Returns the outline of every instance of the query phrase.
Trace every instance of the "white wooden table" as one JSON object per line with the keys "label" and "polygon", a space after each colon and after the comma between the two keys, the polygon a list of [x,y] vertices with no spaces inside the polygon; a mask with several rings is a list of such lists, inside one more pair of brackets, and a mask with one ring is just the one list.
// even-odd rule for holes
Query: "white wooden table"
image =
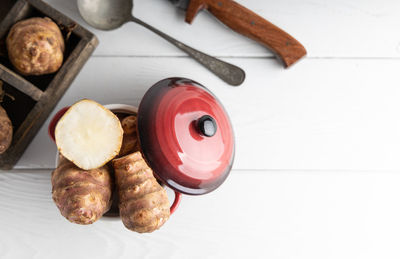
{"label": "white wooden table", "polygon": [[[60,215],[51,198],[50,174],[54,166],[55,147],[46,134],[48,120],[12,172],[0,172],[0,258],[308,258],[399,258],[400,228],[400,17],[400,1],[357,0],[353,1],[237,0],[286,30],[305,45],[309,56],[288,70],[284,70],[267,50],[222,26],[207,13],[200,13],[191,27],[183,22],[184,16],[165,0],[136,0],[134,13],[140,18],[192,46],[242,67],[248,73],[245,83],[237,88],[230,87],[171,45],[138,25],[128,24],[113,32],[92,31],[100,38],[100,45],[53,112],[82,98],[91,98],[102,103],[123,103],[137,105],[147,89],[158,80],[173,76],[189,77],[207,86],[221,99],[231,117],[236,135],[237,147],[234,167],[228,180],[216,191],[204,196],[184,196],[181,206],[162,229],[154,233],[142,235],[125,230],[122,223],[102,220],[90,226],[80,226],[69,223]],[[87,27],[79,16],[75,1],[47,0],[53,6]]]}

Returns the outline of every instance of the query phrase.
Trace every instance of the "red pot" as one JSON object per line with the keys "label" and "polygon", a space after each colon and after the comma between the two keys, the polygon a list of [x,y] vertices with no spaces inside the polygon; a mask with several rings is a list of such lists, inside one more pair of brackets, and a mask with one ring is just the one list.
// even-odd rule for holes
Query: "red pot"
{"label": "red pot", "polygon": [[[148,90],[144,96],[137,111],[138,121],[137,125],[141,151],[145,160],[153,170],[156,177],[163,183],[175,191],[175,200],[171,207],[171,214],[175,211],[181,199],[181,194],[198,195],[213,191],[223,183],[229,174],[234,160],[234,133],[228,115],[219,101],[210,91],[200,84],[188,79],[180,78],[168,78],[157,83]],[[55,114],[48,128],[49,136],[54,140],[54,132],[57,122],[69,107],[65,107]],[[137,108],[127,105],[106,105],[107,108],[115,112],[124,112],[135,113]]]}

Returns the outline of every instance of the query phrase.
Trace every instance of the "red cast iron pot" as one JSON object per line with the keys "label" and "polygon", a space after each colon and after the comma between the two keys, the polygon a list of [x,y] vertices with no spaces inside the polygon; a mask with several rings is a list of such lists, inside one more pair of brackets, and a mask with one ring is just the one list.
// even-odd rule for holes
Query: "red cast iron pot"
{"label": "red cast iron pot", "polygon": [[[193,80],[182,78],[169,78],[160,81],[151,87],[144,96],[137,112],[137,128],[141,151],[145,160],[153,170],[157,179],[175,191],[175,199],[171,207],[171,214],[176,210],[181,199],[181,194],[198,195],[205,194],[218,188],[225,180],[229,174],[233,164],[235,147],[233,130],[228,116],[220,101],[206,88]],[[55,114],[48,128],[49,136],[55,141],[54,132],[58,121],[70,107],[65,107]],[[131,114],[136,108],[128,105],[107,105],[106,107],[115,112],[120,107],[130,108]],[[122,113],[125,109],[120,109]]]}

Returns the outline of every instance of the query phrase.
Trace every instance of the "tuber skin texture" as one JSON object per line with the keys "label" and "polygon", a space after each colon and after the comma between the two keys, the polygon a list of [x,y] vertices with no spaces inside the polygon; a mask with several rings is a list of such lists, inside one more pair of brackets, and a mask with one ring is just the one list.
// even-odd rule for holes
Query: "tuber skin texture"
{"label": "tuber skin texture", "polygon": [[124,225],[130,230],[141,233],[149,233],[160,228],[169,218],[170,214],[169,201],[165,190],[157,181],[153,175],[152,171],[148,166],[142,157],[140,151],[114,160],[112,162],[115,172],[116,185],[118,190],[120,215]]}
{"label": "tuber skin texture", "polygon": [[[10,146],[12,141],[13,135],[13,128],[12,123],[7,113],[4,108],[0,105],[0,154],[3,154]],[[0,103],[2,102],[4,97],[6,94],[4,90],[3,89],[3,83],[4,82],[0,81]]]}
{"label": "tuber skin texture", "polygon": [[137,127],[136,129],[137,121],[136,123],[137,117],[134,115],[130,115],[121,120],[121,124],[124,132],[122,144],[120,151],[119,156],[120,157],[139,151],[139,146],[137,134]]}
{"label": "tuber skin texture", "polygon": [[137,117],[135,115],[131,115],[126,117],[121,121],[121,122],[123,130],[124,130],[124,134],[136,134]]}
{"label": "tuber skin texture", "polygon": [[6,39],[6,43],[9,59],[18,72],[24,75],[42,75],[56,72],[61,67],[63,60],[63,55],[65,48],[64,40],[61,32],[59,28],[51,19],[46,17],[44,18],[35,17],[18,22],[13,25]]}
{"label": "tuber skin texture", "polygon": [[13,134],[13,130],[11,121],[8,116],[4,108],[0,106],[0,154],[2,154],[10,147],[12,140]]}
{"label": "tuber skin texture", "polygon": [[86,171],[79,168],[62,156],[60,156],[60,162],[58,167],[52,174],[51,180],[53,188],[52,193],[53,200],[63,216],[71,222],[84,225],[91,224],[98,220],[101,216],[109,210],[112,202],[111,200],[113,187],[113,183],[109,167],[105,166],[99,168]]}

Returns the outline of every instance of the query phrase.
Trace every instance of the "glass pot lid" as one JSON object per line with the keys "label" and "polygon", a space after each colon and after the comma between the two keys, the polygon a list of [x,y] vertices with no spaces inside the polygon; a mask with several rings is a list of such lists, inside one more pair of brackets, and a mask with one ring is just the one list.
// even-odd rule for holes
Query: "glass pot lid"
{"label": "glass pot lid", "polygon": [[200,84],[186,78],[169,78],[161,81],[152,86],[146,93],[141,102],[138,111],[138,131],[140,144],[144,157],[158,178],[173,189],[182,193],[196,195],[208,193],[221,185],[229,174],[233,163],[235,146],[233,130],[228,116],[222,105],[210,91]]}

